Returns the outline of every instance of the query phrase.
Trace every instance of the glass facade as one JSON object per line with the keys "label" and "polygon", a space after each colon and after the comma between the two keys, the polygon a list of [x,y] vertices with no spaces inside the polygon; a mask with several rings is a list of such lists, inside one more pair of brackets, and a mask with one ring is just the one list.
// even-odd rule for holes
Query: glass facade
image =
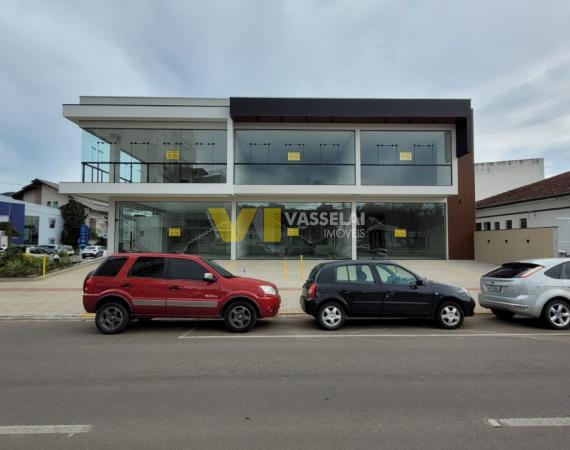
{"label": "glass facade", "polygon": [[442,259],[446,258],[446,209],[444,203],[357,203],[357,210],[358,223],[357,230],[357,258],[393,258]]}
{"label": "glass facade", "polygon": [[118,220],[116,234],[117,249],[121,252],[158,252],[199,254],[203,256],[219,259],[230,259],[230,241],[224,241],[212,222],[210,212],[212,208],[225,211],[230,218],[231,212],[231,203],[176,202],[147,201],[143,202],[116,202],[116,216]]}
{"label": "glass facade", "polygon": [[227,130],[186,130],[164,129],[120,129],[98,128],[83,130],[82,146],[83,182],[168,183],[225,183],[227,168]]}
{"label": "glass facade", "polygon": [[424,186],[444,186],[452,184],[451,132],[447,131],[361,131],[361,161],[362,185]]}
{"label": "glass facade", "polygon": [[277,184],[290,185],[355,185],[355,155],[354,132],[350,131],[286,130],[236,130],[235,135],[235,184],[246,185],[273,185]]}
{"label": "glass facade", "polygon": [[[307,259],[351,259],[352,253],[351,202],[255,202],[237,201],[234,222],[232,222],[231,202],[177,202],[146,201],[142,202],[116,202],[117,227],[115,248],[121,252],[160,252],[197,254],[214,259],[230,259],[231,246],[235,245],[237,259],[282,259],[303,257]],[[358,258],[446,259],[446,208],[444,203],[385,203],[356,203],[356,252]]]}
{"label": "glass facade", "polygon": [[238,203],[237,214],[238,227],[237,244],[237,259],[258,259],[297,258],[301,256],[314,259],[351,259],[351,228],[350,219],[351,207],[350,203],[254,203],[244,202]]}

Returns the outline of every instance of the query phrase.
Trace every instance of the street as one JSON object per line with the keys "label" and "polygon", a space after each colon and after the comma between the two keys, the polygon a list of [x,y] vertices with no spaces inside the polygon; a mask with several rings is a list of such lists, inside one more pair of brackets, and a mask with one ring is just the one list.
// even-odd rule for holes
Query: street
{"label": "street", "polygon": [[489,316],[477,316],[459,330],[445,333],[426,321],[366,320],[349,322],[339,333],[321,332],[310,318],[300,317],[262,321],[254,332],[244,335],[227,334],[218,321],[155,321],[148,324],[134,323],[124,335],[100,336],[90,320],[0,321],[0,398],[0,448],[380,448],[418,448],[451,449],[510,448],[515,449],[568,448],[570,427],[547,421],[540,426],[501,426],[500,418],[566,418],[570,416],[568,381],[570,332],[552,332],[525,318],[505,324]]}

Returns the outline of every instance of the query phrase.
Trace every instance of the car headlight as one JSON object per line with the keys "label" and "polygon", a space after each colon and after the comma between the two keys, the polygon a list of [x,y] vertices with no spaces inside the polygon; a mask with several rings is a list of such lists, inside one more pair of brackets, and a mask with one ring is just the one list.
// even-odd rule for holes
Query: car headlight
{"label": "car headlight", "polygon": [[266,285],[264,285],[259,287],[266,295],[277,295],[277,291],[274,287]]}

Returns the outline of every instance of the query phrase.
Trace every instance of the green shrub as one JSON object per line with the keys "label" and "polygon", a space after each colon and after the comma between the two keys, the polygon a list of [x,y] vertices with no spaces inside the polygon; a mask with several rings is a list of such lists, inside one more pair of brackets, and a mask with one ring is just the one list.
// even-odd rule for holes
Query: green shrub
{"label": "green shrub", "polygon": [[[43,271],[43,258],[36,258],[23,254],[18,249],[11,251],[7,251],[0,259],[0,277],[25,277],[35,275],[42,275]],[[46,273],[63,268],[69,267],[74,264],[69,256],[65,255],[57,259],[48,259],[46,266]]]}

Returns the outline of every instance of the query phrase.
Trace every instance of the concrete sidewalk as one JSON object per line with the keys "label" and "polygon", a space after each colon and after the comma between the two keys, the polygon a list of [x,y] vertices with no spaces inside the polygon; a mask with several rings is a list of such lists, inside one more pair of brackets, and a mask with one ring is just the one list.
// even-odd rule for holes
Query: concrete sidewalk
{"label": "concrete sidewalk", "polygon": [[[61,274],[53,274],[45,280],[29,281],[3,281],[0,285],[0,318],[35,317],[41,318],[70,317],[78,317],[84,312],[82,304],[82,285],[86,274],[98,265],[100,261],[93,261]],[[279,288],[283,301],[281,313],[301,313],[298,301],[302,285],[310,271],[319,261],[312,260],[272,261],[269,265],[267,260],[241,260],[239,261],[218,261],[225,267],[236,275],[268,280],[275,283]],[[418,274],[439,281],[464,287],[476,298],[478,293],[479,277],[494,266],[488,264],[474,261],[407,260],[399,262]],[[479,307],[476,312],[484,312]]]}

